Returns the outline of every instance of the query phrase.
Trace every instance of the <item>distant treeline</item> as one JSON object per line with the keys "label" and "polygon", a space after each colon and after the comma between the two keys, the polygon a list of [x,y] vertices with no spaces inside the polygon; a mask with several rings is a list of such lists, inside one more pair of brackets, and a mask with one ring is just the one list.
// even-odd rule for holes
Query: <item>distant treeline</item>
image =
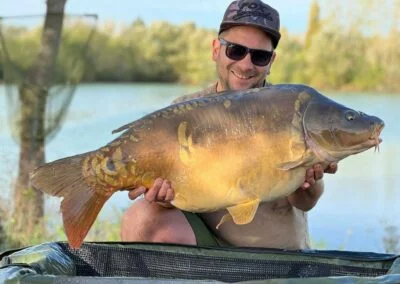
{"label": "distant treeline", "polygon": [[[155,22],[148,27],[139,19],[127,27],[119,28],[110,23],[101,27],[97,27],[86,52],[86,43],[93,26],[81,21],[77,21],[64,26],[61,45],[58,58],[56,75],[59,82],[63,82],[81,80],[83,68],[85,68],[85,74],[81,81],[92,82],[179,82],[193,84],[215,80],[215,67],[211,58],[211,42],[217,31],[198,28],[192,22],[178,26],[165,22]],[[0,75],[16,78],[25,73],[32,64],[38,52],[40,45],[40,29],[15,28],[10,26],[3,29],[3,37],[6,43],[6,47],[12,66],[0,64]],[[9,68],[6,72],[2,69]]]}
{"label": "distant treeline", "polygon": [[[81,80],[83,66],[87,66],[82,80],[88,82],[177,82],[191,84],[203,84],[216,80],[215,65],[211,58],[211,43],[218,31],[196,27],[193,23],[177,25],[166,22],[155,22],[148,25],[139,19],[125,27],[117,27],[110,23],[97,28],[86,55],[83,51],[91,26],[82,22],[75,22],[64,27],[63,40],[58,61],[57,77],[60,82]],[[291,35],[283,28],[281,41],[277,49],[277,56],[269,80],[273,83],[305,83],[321,89],[400,92],[400,31],[395,26],[383,34],[363,32],[363,27],[352,26],[348,28],[340,25],[333,20],[321,20],[318,6],[315,1],[309,16],[308,32],[303,35]],[[28,29],[7,27],[2,30],[6,41],[8,53],[14,64],[12,76],[24,73],[32,62],[39,47],[40,29]],[[0,75],[5,72],[3,63],[0,68]]]}

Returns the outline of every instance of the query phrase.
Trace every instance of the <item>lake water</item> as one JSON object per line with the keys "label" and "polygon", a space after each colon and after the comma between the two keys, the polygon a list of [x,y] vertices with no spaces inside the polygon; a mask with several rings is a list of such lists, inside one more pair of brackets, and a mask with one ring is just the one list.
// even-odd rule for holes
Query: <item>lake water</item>
{"label": "lake water", "polygon": [[[331,93],[326,94],[346,105],[369,114],[377,115],[385,121],[386,126],[382,136],[384,141],[381,145],[379,154],[372,149],[356,156],[349,157],[340,163],[338,172],[334,175],[325,175],[326,190],[316,207],[309,214],[309,223],[311,238],[318,248],[381,252],[385,252],[384,239],[391,237],[400,242],[400,178],[400,117],[398,107],[400,103],[400,96],[380,94]],[[46,153],[48,161],[88,151],[104,145],[114,138],[111,131],[148,113],[167,105],[176,97],[196,90],[198,88],[165,84],[94,84],[92,85],[80,85],[77,89],[64,125],[60,132],[47,146]],[[11,139],[7,119],[7,109],[4,86],[0,86],[0,180],[2,197],[6,198],[17,171],[18,147]],[[102,218],[113,218],[113,207],[124,209],[131,204],[125,191],[114,195],[101,213]],[[58,205],[59,199],[49,198],[47,204],[48,212],[52,212]],[[389,233],[388,227],[398,228],[399,230],[394,229]]]}

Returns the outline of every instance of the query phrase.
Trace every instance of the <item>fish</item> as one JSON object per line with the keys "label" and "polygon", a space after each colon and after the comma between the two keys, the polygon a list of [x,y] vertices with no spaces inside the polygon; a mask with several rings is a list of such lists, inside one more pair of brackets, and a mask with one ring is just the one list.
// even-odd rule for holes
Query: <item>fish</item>
{"label": "fish", "polygon": [[197,98],[165,107],[113,131],[121,135],[98,149],[44,164],[31,173],[31,186],[48,194],[63,198],[60,206],[64,229],[71,248],[79,248],[106,201],[117,191],[133,189],[140,186],[151,187],[158,176],[170,180],[175,193],[172,205],[182,210],[192,212],[211,212],[225,208],[229,211],[221,220],[219,225],[231,219],[235,224],[247,224],[252,221],[260,203],[270,201],[290,195],[304,183],[306,170],[318,163],[324,166],[374,147],[378,148],[382,141],[380,135],[385,123],[379,118],[354,110],[336,102],[309,86],[292,84],[280,84],[271,86],[240,91],[230,91],[203,98]]}

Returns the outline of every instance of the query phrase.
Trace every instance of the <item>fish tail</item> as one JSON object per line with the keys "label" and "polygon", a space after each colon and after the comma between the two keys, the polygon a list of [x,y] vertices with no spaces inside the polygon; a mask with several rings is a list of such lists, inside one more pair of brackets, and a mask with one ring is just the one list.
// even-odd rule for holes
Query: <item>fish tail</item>
{"label": "fish tail", "polygon": [[84,160],[94,152],[84,154],[62,159],[46,164],[34,170],[31,174],[31,186],[53,196],[63,197],[61,204],[61,209],[64,227],[67,237],[69,245],[73,248],[79,248],[104,204],[108,200],[112,193],[105,189],[97,188],[102,185],[92,183],[83,173]]}

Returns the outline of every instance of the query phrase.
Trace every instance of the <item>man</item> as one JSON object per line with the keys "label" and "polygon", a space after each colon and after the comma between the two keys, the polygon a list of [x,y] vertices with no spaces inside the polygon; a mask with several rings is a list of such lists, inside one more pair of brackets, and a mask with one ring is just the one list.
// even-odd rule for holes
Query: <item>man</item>
{"label": "man", "polygon": [[[134,199],[145,192],[145,198],[136,201],[126,212],[123,219],[121,236],[124,241],[160,242],[198,245],[215,245],[222,244],[240,246],[270,247],[292,249],[301,249],[309,247],[307,218],[307,211],[314,207],[323,192],[324,187],[322,179],[324,171],[320,165],[316,165],[307,171],[303,186],[286,198],[260,204],[254,219],[249,225],[236,225],[232,222],[224,223],[217,231],[216,226],[227,210],[204,214],[196,214],[184,212],[170,206],[169,202],[173,199],[174,193],[169,181],[158,178],[149,190],[143,187],[130,191],[129,198]],[[239,0],[231,3],[228,7],[220,27],[218,39],[213,40],[212,47],[212,57],[216,64],[218,79],[217,83],[198,93],[179,98],[174,102],[178,102],[197,97],[213,95],[217,92],[229,90],[243,90],[267,85],[265,79],[270,73],[271,68],[276,56],[275,49],[280,41],[279,24],[279,15],[277,11],[259,0]],[[326,171],[332,173],[336,172],[337,164],[331,164]]]}

